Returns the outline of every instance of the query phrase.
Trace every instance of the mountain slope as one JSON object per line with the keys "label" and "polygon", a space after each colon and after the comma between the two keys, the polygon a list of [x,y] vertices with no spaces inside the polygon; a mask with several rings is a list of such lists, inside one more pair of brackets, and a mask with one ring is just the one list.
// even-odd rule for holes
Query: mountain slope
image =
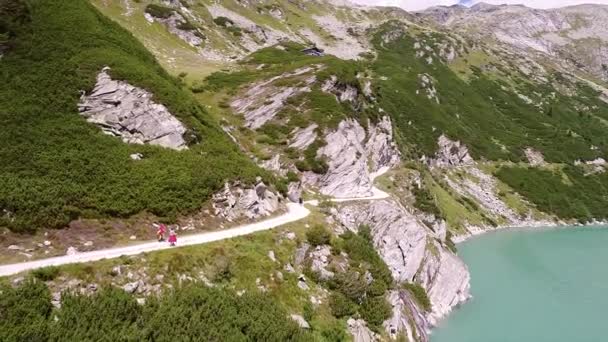
{"label": "mountain slope", "polygon": [[[0,207],[2,211],[2,224],[16,230],[34,230],[39,227],[62,227],[77,217],[126,216],[147,210],[159,215],[172,215],[200,208],[202,202],[222,186],[226,180],[239,178],[252,183],[256,176],[265,174],[242,155],[200,105],[183,89],[179,79],[169,76],[156,62],[153,56],[126,31],[99,13],[85,1],[49,1],[29,3],[29,19],[14,27],[9,50],[1,60],[0,113],[4,128],[0,134],[3,143],[0,158],[4,161],[0,167]],[[163,104],[187,127],[186,140],[190,142],[190,149],[178,153],[156,146],[127,144],[105,134],[78,114],[79,92],[92,90],[96,76],[104,66],[110,66],[112,78],[125,80],[152,92],[154,100]],[[139,153],[145,157],[140,161],[131,160],[130,155]]]}
{"label": "mountain slope", "polygon": [[523,6],[504,5],[498,6],[481,3],[468,8],[460,6],[431,8],[419,14],[441,25],[483,39],[493,39],[525,51],[542,55],[566,69],[577,69],[584,73],[604,82],[608,81],[608,37],[607,33],[608,6],[591,4],[545,10],[534,9]]}

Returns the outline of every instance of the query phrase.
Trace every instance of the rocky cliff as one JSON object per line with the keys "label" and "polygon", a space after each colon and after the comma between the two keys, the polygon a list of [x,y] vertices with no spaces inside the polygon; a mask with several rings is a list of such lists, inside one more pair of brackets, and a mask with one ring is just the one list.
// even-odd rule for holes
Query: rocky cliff
{"label": "rocky cliff", "polygon": [[[436,323],[456,306],[469,298],[469,282],[470,276],[466,265],[456,256],[445,247],[444,241],[438,240],[434,237],[434,232],[414,215],[393,200],[383,200],[367,203],[347,204],[338,209],[335,215],[336,219],[348,229],[356,231],[362,224],[370,227],[376,248],[392,272],[395,282],[416,282],[423,286],[427,292],[432,305],[432,310],[427,314],[418,307],[404,304],[393,298],[394,305],[400,305],[414,311],[409,314],[419,318],[412,323],[427,328]],[[398,316],[394,316],[395,323],[391,323],[394,329],[407,329],[407,324],[399,324]]]}
{"label": "rocky cliff", "polygon": [[304,183],[313,186],[318,187],[321,193],[327,195],[338,198],[361,197],[373,196],[373,180],[375,174],[382,169],[396,165],[399,161],[399,153],[393,140],[392,125],[389,117],[385,116],[377,123],[368,123],[367,131],[355,120],[350,119],[340,122],[336,130],[328,132],[324,137],[326,145],[318,150],[317,156],[328,159],[328,170],[323,176],[309,172],[304,175]]}
{"label": "rocky cliff", "polygon": [[81,113],[88,121],[97,125],[107,134],[119,137],[126,143],[147,144],[157,145],[178,150],[187,148],[183,135],[186,133],[186,128],[177,118],[172,115],[164,105],[154,102],[152,94],[140,88],[135,87],[125,82],[113,80],[108,72],[110,68],[104,68],[98,75],[94,90],[89,95],[84,93],[78,106]]}

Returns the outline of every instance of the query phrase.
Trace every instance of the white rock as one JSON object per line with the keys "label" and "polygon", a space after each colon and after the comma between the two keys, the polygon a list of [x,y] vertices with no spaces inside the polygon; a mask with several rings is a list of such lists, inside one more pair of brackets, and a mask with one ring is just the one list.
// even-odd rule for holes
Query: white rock
{"label": "white rock", "polygon": [[407,291],[398,291],[392,290],[387,295],[387,301],[392,305],[392,317],[383,323],[385,330],[390,338],[394,339],[400,334],[405,334],[408,341],[423,341],[425,342],[429,340],[428,331],[430,330],[430,326],[425,317],[425,314],[415,301],[410,298]]}
{"label": "white rock", "polygon": [[134,235],[131,235],[129,239],[131,240],[135,240],[138,238]]}
{"label": "white rock", "polygon": [[293,320],[298,324],[300,328],[306,329],[310,329],[310,327],[309,323],[305,320],[303,316],[295,314],[293,314],[290,316],[292,320]]}
{"label": "white rock", "polygon": [[132,154],[131,153],[130,158],[133,160],[137,161],[143,159],[143,154],[139,153],[135,153],[137,154]]}
{"label": "white rock", "polygon": [[302,129],[296,129],[291,133],[293,137],[290,141],[289,147],[295,148],[300,150],[304,150],[314,142],[317,138],[317,134],[316,129],[317,131],[318,125],[316,124],[312,124],[306,128]]}
{"label": "white rock", "polygon": [[272,250],[268,252],[268,256],[271,261],[276,262],[277,262],[274,251],[273,252]]}
{"label": "white rock", "polygon": [[326,269],[329,265],[330,258],[331,254],[331,247],[327,245],[318,246],[310,253],[311,261],[311,270],[319,275],[320,279],[325,280],[332,278],[334,275],[334,273]]}
{"label": "white rock", "polygon": [[78,253],[78,250],[74,247],[70,246],[70,248],[69,246],[66,252],[66,255],[71,256],[69,255],[74,255]]}
{"label": "white rock", "polygon": [[93,242],[91,241],[87,241],[82,244],[86,247],[90,247],[93,246]]}
{"label": "white rock", "polygon": [[15,245],[11,245],[6,249],[10,250],[14,250],[17,251],[22,250],[25,248]]}
{"label": "white rock", "polygon": [[323,194],[339,198],[364,197],[373,195],[372,186],[373,173],[381,169],[395,165],[399,162],[399,154],[392,137],[392,127],[389,117],[383,117],[381,121],[376,124],[370,123],[367,131],[355,120],[349,119],[342,121],[336,130],[325,135],[325,140],[327,144],[318,151],[318,155],[326,158],[328,162],[328,172],[324,175],[317,175],[309,172],[304,175],[303,182],[318,187]]}
{"label": "white rock", "polygon": [[449,167],[466,165],[470,165],[474,164],[474,160],[470,155],[467,147],[458,141],[453,141],[443,134],[438,138],[438,150],[436,153],[434,158],[430,160],[430,165],[437,167]]}
{"label": "white rock", "polygon": [[353,342],[370,342],[377,341],[378,339],[375,333],[370,330],[367,326],[366,322],[361,319],[357,319],[349,318],[347,322],[348,329],[353,337]]}
{"label": "white rock", "polygon": [[524,150],[524,152],[529,162],[532,166],[538,166],[546,164],[543,156],[542,153],[530,147],[529,147]]}
{"label": "white rock", "polygon": [[120,137],[125,143],[151,144],[179,150],[187,148],[183,135],[187,132],[185,126],[171,114],[165,106],[154,102],[152,94],[140,88],[135,87],[125,82],[112,80],[108,72],[109,68],[105,67],[98,75],[96,86],[91,94],[83,95],[79,104],[79,109],[82,115],[87,118],[87,121],[98,125],[105,133]]}
{"label": "white rock", "polygon": [[230,187],[229,183],[226,183],[223,190],[213,195],[212,202],[214,213],[217,216],[225,218],[230,221],[244,217],[251,219],[255,219],[270,215],[276,211],[281,207],[279,203],[278,196],[274,193],[268,190],[263,183],[258,183],[254,189],[243,189],[239,186]]}
{"label": "white rock", "polygon": [[135,292],[138,288],[140,284],[139,280],[135,282],[127,283],[122,287],[124,291],[131,294]]}
{"label": "white rock", "polygon": [[44,246],[51,246],[52,242],[51,244],[51,241],[46,240],[43,242]]}

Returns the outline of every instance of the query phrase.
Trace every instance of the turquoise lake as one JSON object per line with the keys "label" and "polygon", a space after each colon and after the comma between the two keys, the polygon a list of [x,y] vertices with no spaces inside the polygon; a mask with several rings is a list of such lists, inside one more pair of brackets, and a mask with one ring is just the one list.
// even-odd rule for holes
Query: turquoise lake
{"label": "turquoise lake", "polygon": [[567,229],[509,230],[485,234],[458,245],[459,254],[467,264],[470,270],[472,299],[457,309],[434,330],[431,336],[431,342],[593,342],[608,341],[608,227]]}

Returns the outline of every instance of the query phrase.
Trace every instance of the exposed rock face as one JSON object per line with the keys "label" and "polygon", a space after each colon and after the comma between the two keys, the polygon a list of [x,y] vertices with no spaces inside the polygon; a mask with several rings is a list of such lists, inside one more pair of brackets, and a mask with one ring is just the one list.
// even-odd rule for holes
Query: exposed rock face
{"label": "exposed rock face", "polygon": [[425,93],[428,99],[437,103],[438,104],[440,103],[437,91],[434,85],[434,81],[432,77],[428,74],[420,74],[418,76],[419,84],[421,88],[420,90],[417,90],[417,94],[420,94],[421,91]]}
{"label": "exposed rock face", "polygon": [[264,183],[259,182],[254,188],[244,189],[237,185],[232,187],[226,182],[224,190],[218,193],[213,196],[213,206],[215,211],[215,215],[225,218],[229,221],[244,217],[251,219],[255,219],[270,215],[276,211],[279,210],[280,206],[277,195],[267,189]]}
{"label": "exposed rock face", "polygon": [[422,268],[416,276],[416,280],[427,290],[427,294],[433,306],[432,310],[428,318],[430,325],[436,325],[439,320],[447,315],[452,309],[470,298],[470,275],[464,262],[453,254],[435,244],[436,249],[427,249]]}
{"label": "exposed rock face", "polygon": [[302,150],[306,149],[309,146],[316,140],[317,136],[316,129],[317,131],[318,125],[316,124],[312,124],[304,129],[296,129],[292,134],[293,138],[290,141],[290,147],[296,148]]}
{"label": "exposed rock face", "polygon": [[605,24],[608,20],[608,7],[603,5],[584,5],[542,10],[530,8],[518,5],[509,6],[505,5],[499,6],[480,3],[469,8],[463,6],[435,7],[423,12],[424,15],[433,18],[436,22],[458,32],[466,31],[468,35],[474,34],[479,37],[493,35],[497,40],[523,52],[534,52],[553,59],[567,68],[577,68],[604,80],[608,80],[608,73],[603,65],[608,64],[608,35]]}
{"label": "exposed rock face", "polygon": [[295,203],[299,202],[301,198],[302,194],[302,190],[301,183],[299,182],[290,182],[288,186],[288,192],[287,196],[289,200]]}
{"label": "exposed rock face", "polygon": [[339,209],[336,218],[342,225],[351,230],[356,230],[361,225],[370,225],[375,247],[391,271],[394,279],[399,282],[418,282],[426,289],[433,307],[432,312],[428,315],[429,322],[433,324],[447,313],[455,306],[469,298],[469,273],[465,264],[456,256],[451,253],[433,238],[433,232],[413,215],[391,199],[365,203],[359,203],[346,205]]}
{"label": "exposed rock face", "polygon": [[524,150],[524,152],[529,162],[532,166],[538,166],[546,164],[543,156],[542,153],[529,147]]}
{"label": "exposed rock face", "polygon": [[387,264],[395,280],[399,282],[405,282],[413,280],[425,256],[427,233],[425,227],[418,222],[416,217],[402,209],[398,204],[392,201],[384,200],[371,202],[367,204],[357,204],[345,206],[339,210],[338,217],[339,221],[350,230],[356,231],[361,224],[369,224],[372,231],[376,248]]}
{"label": "exposed rock face", "polygon": [[327,158],[329,168],[328,172],[322,176],[309,173],[304,176],[307,184],[318,186],[323,194],[339,198],[372,196],[372,189],[373,173],[383,168],[395,165],[399,160],[399,153],[393,140],[391,122],[388,117],[383,117],[381,121],[376,124],[370,123],[367,131],[355,120],[349,119],[342,121],[336,130],[327,134],[325,140],[327,144],[318,151],[318,156]]}
{"label": "exposed rock face", "polygon": [[347,322],[348,330],[353,337],[353,342],[370,342],[377,341],[378,339],[375,333],[368,328],[366,322],[361,319],[356,319],[350,318]]}
{"label": "exposed rock face", "polygon": [[429,339],[426,332],[431,328],[425,316],[420,311],[416,303],[411,299],[406,291],[398,291],[392,290],[387,295],[387,299],[392,307],[392,316],[383,324],[387,333],[390,338],[394,339],[400,334],[405,334],[407,337],[407,341],[427,342]]}
{"label": "exposed rock face", "polygon": [[342,84],[338,82],[338,78],[335,76],[331,76],[330,79],[326,80],[321,87],[322,91],[335,94],[337,98],[340,102],[348,102],[355,103],[359,94],[359,90],[351,85],[346,84]]}
{"label": "exposed rock face", "polygon": [[459,182],[456,182],[448,178],[446,180],[452,189],[461,195],[474,198],[480,204],[482,208],[494,215],[496,217],[501,217],[506,218],[509,223],[515,224],[522,223],[521,218],[505,203],[498,197],[496,187],[496,180],[491,176],[474,167],[466,168],[466,172],[475,177],[476,181],[466,178]]}
{"label": "exposed rock face", "polygon": [[125,82],[112,80],[108,72],[109,68],[104,68],[97,78],[96,86],[90,95],[83,95],[79,104],[79,109],[81,113],[88,121],[97,125],[107,134],[119,137],[126,143],[142,144],[146,143],[178,150],[187,148],[183,135],[187,132],[185,126],[169,112],[165,106],[154,102],[152,94],[140,88],[135,87]]}
{"label": "exposed rock face", "polygon": [[255,84],[246,91],[244,95],[240,97],[231,103],[231,107],[238,113],[243,114],[247,122],[246,126],[253,129],[259,128],[272,119],[283,107],[286,100],[291,97],[301,93],[311,91],[310,86],[316,79],[313,75],[305,80],[305,85],[300,87],[291,86],[289,87],[278,87],[271,84],[275,81],[284,78],[302,75],[315,70],[310,67],[306,67],[298,69],[291,73],[287,73]]}
{"label": "exposed rock face", "polygon": [[474,164],[474,160],[470,155],[467,147],[458,141],[453,141],[443,134],[438,138],[438,150],[434,158],[430,160],[430,165],[436,167],[449,167],[466,165],[470,165]]}
{"label": "exposed rock face", "polygon": [[319,275],[320,279],[325,280],[332,278],[334,275],[334,273],[326,269],[329,265],[331,253],[331,247],[327,245],[322,246],[318,246],[310,253],[311,261],[311,270]]}

